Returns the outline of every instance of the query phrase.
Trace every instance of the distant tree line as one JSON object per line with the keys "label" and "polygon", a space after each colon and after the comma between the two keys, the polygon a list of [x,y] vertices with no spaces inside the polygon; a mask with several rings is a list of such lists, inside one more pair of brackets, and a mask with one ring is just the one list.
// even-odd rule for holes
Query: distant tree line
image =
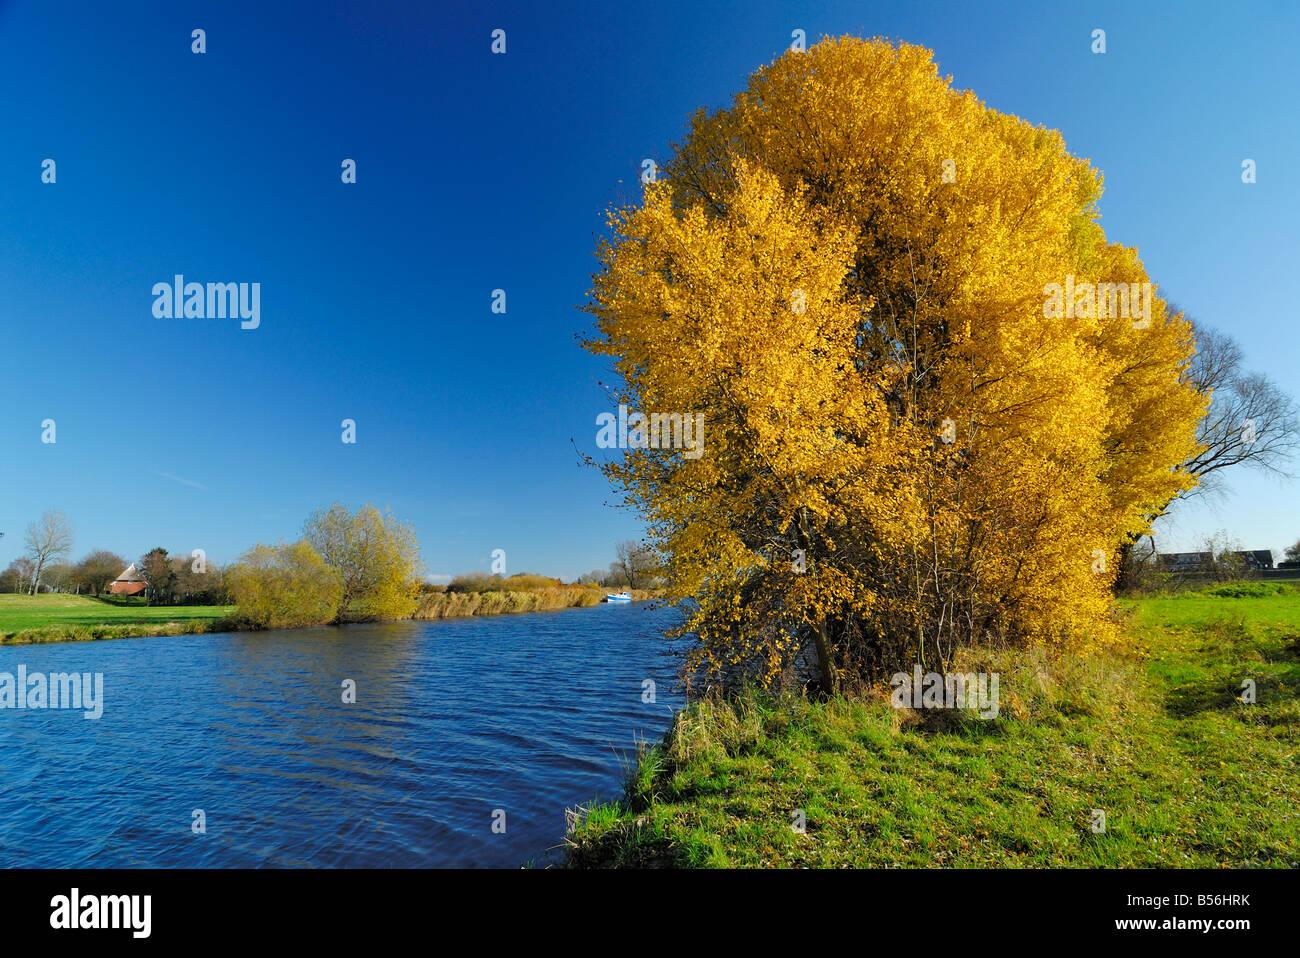
{"label": "distant tree line", "polygon": [[[608,588],[653,590],[663,588],[665,584],[661,562],[652,549],[632,541],[622,541],[615,546],[615,559],[607,569],[599,569],[580,575],[572,585]],[[470,572],[455,576],[444,590],[451,593],[529,592],[567,587],[560,578],[524,573],[507,576],[482,572]],[[430,590],[444,588],[427,586]]]}
{"label": "distant tree line", "polygon": [[578,577],[579,584],[594,584],[609,588],[632,589],[655,589],[663,587],[665,583],[662,561],[650,547],[628,540],[616,544],[615,559],[607,570],[596,570]]}
{"label": "distant tree line", "polygon": [[[0,592],[32,595],[47,592],[100,596],[109,592],[111,585],[132,562],[111,550],[94,549],[75,562],[69,561],[74,541],[74,529],[61,511],[51,509],[26,528],[23,553],[0,572]],[[156,548],[134,561],[145,583],[144,600],[153,605],[176,603],[193,604],[225,604],[230,600],[224,588],[222,572],[214,564],[169,555],[166,549]]]}
{"label": "distant tree line", "polygon": [[129,563],[115,553],[105,550],[96,550],[74,563],[56,561],[44,566],[38,580],[35,563],[29,555],[21,556],[11,562],[0,574],[0,592],[32,594],[38,589],[59,592],[93,595],[100,595],[107,591],[109,585]]}
{"label": "distant tree line", "polygon": [[231,603],[231,596],[226,584],[226,571],[203,557],[191,554],[171,555],[163,547],[156,547],[137,560],[135,565],[146,586],[144,594],[149,605],[181,604],[186,605],[226,605]]}
{"label": "distant tree line", "polygon": [[[76,563],[57,562],[46,566],[35,588],[34,562],[26,556],[14,560],[0,574],[0,592],[31,595],[38,591],[99,597],[108,595],[113,581],[130,565],[130,561],[108,550],[95,550]],[[190,558],[169,556],[166,549],[156,548],[135,561],[146,587],[139,597],[148,605],[227,605],[231,600],[224,583],[224,571],[211,563],[200,573]]]}

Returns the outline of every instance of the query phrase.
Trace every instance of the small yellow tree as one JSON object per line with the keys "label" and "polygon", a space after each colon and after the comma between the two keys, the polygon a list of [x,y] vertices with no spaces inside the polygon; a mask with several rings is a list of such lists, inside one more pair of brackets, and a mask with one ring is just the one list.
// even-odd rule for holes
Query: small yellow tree
{"label": "small yellow tree", "polygon": [[328,509],[320,510],[308,518],[304,528],[306,538],[320,554],[326,564],[338,572],[343,588],[339,617],[341,621],[359,621],[404,618],[410,616],[415,609],[420,582],[421,563],[414,529],[388,512],[382,512],[369,503],[353,513],[344,505],[336,503]]}
{"label": "small yellow tree", "polygon": [[226,573],[227,586],[237,607],[234,616],[238,621],[255,628],[291,628],[331,623],[338,616],[342,595],[342,584],[340,575],[328,566],[309,542],[301,540],[295,543],[267,546],[260,543],[246,553]]}

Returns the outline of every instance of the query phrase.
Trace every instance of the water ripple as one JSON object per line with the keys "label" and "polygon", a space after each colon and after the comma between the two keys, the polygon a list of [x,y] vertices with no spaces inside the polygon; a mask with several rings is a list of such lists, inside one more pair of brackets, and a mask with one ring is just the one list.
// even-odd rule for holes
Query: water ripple
{"label": "water ripple", "polygon": [[[105,704],[101,720],[84,720],[80,711],[0,710],[0,865],[31,867],[511,867],[542,858],[563,840],[566,807],[616,796],[634,741],[663,734],[675,705],[674,664],[660,635],[673,613],[632,605],[494,618],[0,648],[0,670],[103,672]],[[642,680],[656,681],[658,703],[642,703]],[[343,680],[356,682],[357,703],[341,703]],[[206,816],[206,834],[191,830],[196,808]],[[495,809],[505,810],[505,834],[493,832]]]}

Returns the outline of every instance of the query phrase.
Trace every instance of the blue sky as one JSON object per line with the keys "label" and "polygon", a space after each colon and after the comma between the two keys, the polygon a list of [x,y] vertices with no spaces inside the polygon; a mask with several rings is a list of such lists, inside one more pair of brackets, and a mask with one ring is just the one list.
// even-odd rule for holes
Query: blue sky
{"label": "blue sky", "polygon": [[[20,552],[23,527],[48,507],[62,508],[76,528],[76,554],[101,546],[133,557],[158,544],[228,562],[254,542],[296,537],[307,512],[335,501],[384,505],[414,523],[430,573],[487,569],[492,549],[506,549],[508,569],[572,576],[610,562],[614,542],[640,533],[599,472],[581,467],[573,445],[594,453],[596,414],[611,408],[598,384],[608,366],[578,349],[595,243],[608,205],[633,197],[642,158],[663,159],[693,108],[723,105],[753,69],[780,54],[792,32],[891,36],[933,48],[942,71],[993,107],[1063,131],[1069,148],[1104,170],[1103,224],[1110,239],[1136,246],[1163,293],[1242,343],[1249,364],[1300,394],[1298,207],[1294,58],[1300,23],[1294,4],[1088,4],[760,3],[555,4],[52,2],[0,0],[0,532],[0,566]],[[1297,484],[1236,474],[1225,500],[1176,513],[1166,547],[1187,548],[1221,527],[1252,548],[1281,548],[1300,537]],[[237,320],[155,319],[151,287],[179,273],[194,281],[261,283],[261,327],[242,331]],[[1243,158],[1257,160],[1258,183],[1240,183]],[[343,158],[357,160],[357,184],[339,181]],[[1092,29],[1106,29],[1107,53],[1090,53]],[[357,421],[357,444],[340,442],[342,419]],[[493,29],[506,29],[507,54],[490,53]],[[206,29],[207,53],[191,53],[192,29]],[[41,183],[43,159],[57,161],[57,183]],[[41,443],[42,420],[56,420],[57,443]],[[506,314],[490,311],[496,288],[506,290]]]}

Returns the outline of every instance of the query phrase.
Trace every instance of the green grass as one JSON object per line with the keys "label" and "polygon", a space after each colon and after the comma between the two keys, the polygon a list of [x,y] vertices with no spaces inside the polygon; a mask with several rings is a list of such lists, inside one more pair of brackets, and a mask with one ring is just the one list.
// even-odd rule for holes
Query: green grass
{"label": "green grass", "polygon": [[[1130,655],[1084,660],[1019,652],[987,653],[975,665],[1000,672],[1001,713],[991,722],[951,711],[895,711],[885,699],[822,702],[747,694],[732,702],[702,701],[681,713],[663,743],[646,751],[631,774],[624,803],[589,808],[568,852],[570,866],[805,867],[1299,867],[1300,852],[1300,592],[1254,597],[1200,594],[1122,602],[1136,650]],[[1256,681],[1258,704],[1240,703],[1241,680]],[[1089,820],[1094,807],[1106,812],[1106,832],[1094,835]],[[796,808],[807,817],[804,835],[790,827]]]}
{"label": "green grass", "polygon": [[218,606],[171,606],[147,607],[142,600],[53,594],[30,596],[0,594],[0,644],[24,644],[53,641],[70,641],[150,635],[161,635],[211,631],[224,627],[222,620],[233,608]]}

